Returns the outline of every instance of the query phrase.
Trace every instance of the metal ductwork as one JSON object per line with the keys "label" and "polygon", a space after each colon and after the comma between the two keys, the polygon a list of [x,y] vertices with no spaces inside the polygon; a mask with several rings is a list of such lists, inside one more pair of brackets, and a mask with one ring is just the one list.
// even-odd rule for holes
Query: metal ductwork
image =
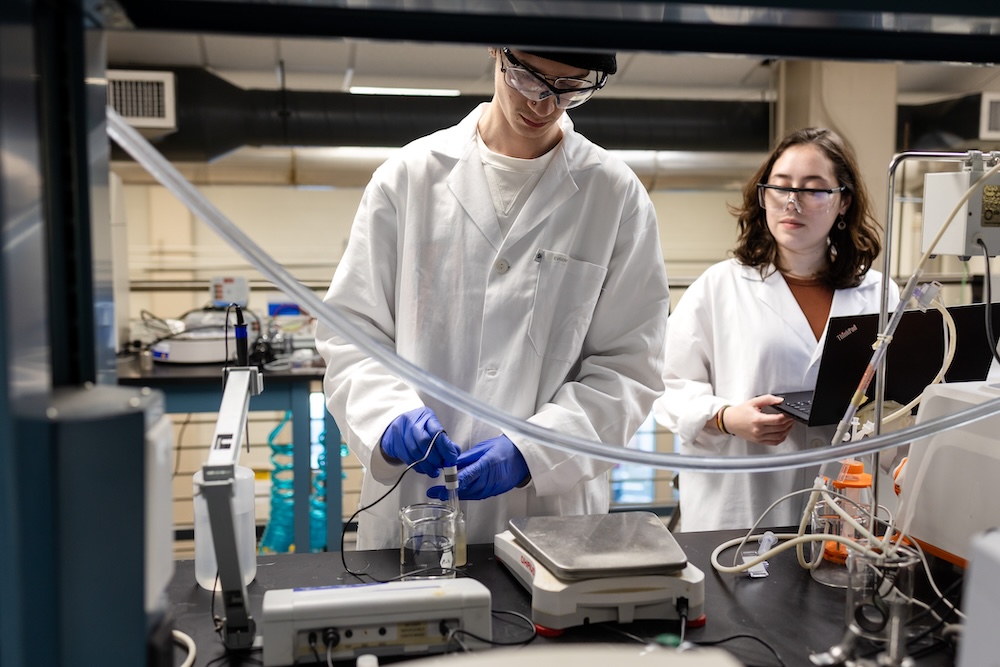
{"label": "metal ductwork", "polygon": [[[315,92],[240,88],[201,68],[172,69],[176,77],[177,131],[156,140],[155,145],[170,161],[209,162],[243,146],[380,146],[397,147],[436,130],[453,125],[486,97],[413,97],[356,95],[337,92]],[[753,152],[769,150],[769,110],[767,102],[634,99],[603,98],[599,96],[571,112],[578,130],[596,143],[610,149]],[[127,160],[125,154],[116,152],[113,158]]]}
{"label": "metal ductwork", "polygon": [[1000,145],[1000,93],[978,93],[959,98],[921,105],[900,106],[898,111],[897,128],[897,147],[901,150],[940,151],[981,149],[986,150],[996,150]]}

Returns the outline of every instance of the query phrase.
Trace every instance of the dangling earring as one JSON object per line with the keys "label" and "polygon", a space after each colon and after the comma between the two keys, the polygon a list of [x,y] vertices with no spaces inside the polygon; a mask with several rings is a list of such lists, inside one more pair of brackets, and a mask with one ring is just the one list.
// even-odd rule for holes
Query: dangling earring
{"label": "dangling earring", "polygon": [[847,226],[845,221],[843,217],[843,215],[839,215],[838,221],[836,225],[838,230],[842,231],[846,229]]}

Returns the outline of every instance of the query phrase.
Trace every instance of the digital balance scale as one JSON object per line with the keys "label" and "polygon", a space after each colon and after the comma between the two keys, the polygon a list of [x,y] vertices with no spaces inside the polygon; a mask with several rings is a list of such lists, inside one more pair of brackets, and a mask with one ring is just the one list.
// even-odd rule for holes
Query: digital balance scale
{"label": "digital balance scale", "polygon": [[688,626],[704,624],[704,573],[688,561],[682,549],[657,515],[650,512],[635,511],[596,515],[519,517],[509,520],[510,529],[494,536],[495,555],[521,582],[531,594],[532,620],[536,625],[555,630],[592,623],[607,622],[629,623],[641,619],[680,619],[678,607],[686,599]]}

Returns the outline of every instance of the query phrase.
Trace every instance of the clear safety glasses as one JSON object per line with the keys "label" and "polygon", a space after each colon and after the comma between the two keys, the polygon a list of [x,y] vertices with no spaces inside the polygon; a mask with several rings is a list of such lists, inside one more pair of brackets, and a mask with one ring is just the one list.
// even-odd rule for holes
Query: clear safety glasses
{"label": "clear safety glasses", "polygon": [[603,88],[607,81],[607,74],[602,72],[591,73],[593,78],[557,77],[547,77],[527,67],[513,56],[508,47],[502,47],[501,69],[506,83],[529,100],[537,102],[553,97],[558,108],[565,110],[579,106],[591,98],[595,92]]}
{"label": "clear safety glasses", "polygon": [[759,204],[763,209],[771,211],[784,211],[791,202],[799,214],[809,214],[829,212],[833,206],[836,195],[846,190],[846,186],[830,189],[804,188],[785,187],[761,183],[757,183],[757,188]]}

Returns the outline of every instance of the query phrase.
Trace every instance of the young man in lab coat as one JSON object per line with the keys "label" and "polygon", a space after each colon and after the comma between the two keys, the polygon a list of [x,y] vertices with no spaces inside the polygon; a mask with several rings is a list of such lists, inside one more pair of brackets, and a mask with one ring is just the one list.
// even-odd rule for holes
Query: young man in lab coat
{"label": "young man in lab coat", "polygon": [[[621,161],[574,131],[566,111],[590,99],[616,70],[615,54],[489,48],[494,62],[494,99],[479,106],[457,125],[412,142],[375,172],[358,209],[346,251],[324,300],[343,311],[372,338],[428,372],[491,405],[533,423],[582,438],[624,446],[644,420],[662,388],[661,367],[669,298],[653,205],[634,173]],[[398,547],[400,507],[444,497],[440,467],[457,464],[469,543],[490,543],[514,516],[601,513],[609,511],[608,464],[503,433],[498,429],[417,390],[324,326],[317,333],[317,347],[327,362],[326,401],[349,446],[365,467],[361,506],[372,504],[396,483],[406,466],[429,454],[387,498],[359,515],[358,549]]]}

